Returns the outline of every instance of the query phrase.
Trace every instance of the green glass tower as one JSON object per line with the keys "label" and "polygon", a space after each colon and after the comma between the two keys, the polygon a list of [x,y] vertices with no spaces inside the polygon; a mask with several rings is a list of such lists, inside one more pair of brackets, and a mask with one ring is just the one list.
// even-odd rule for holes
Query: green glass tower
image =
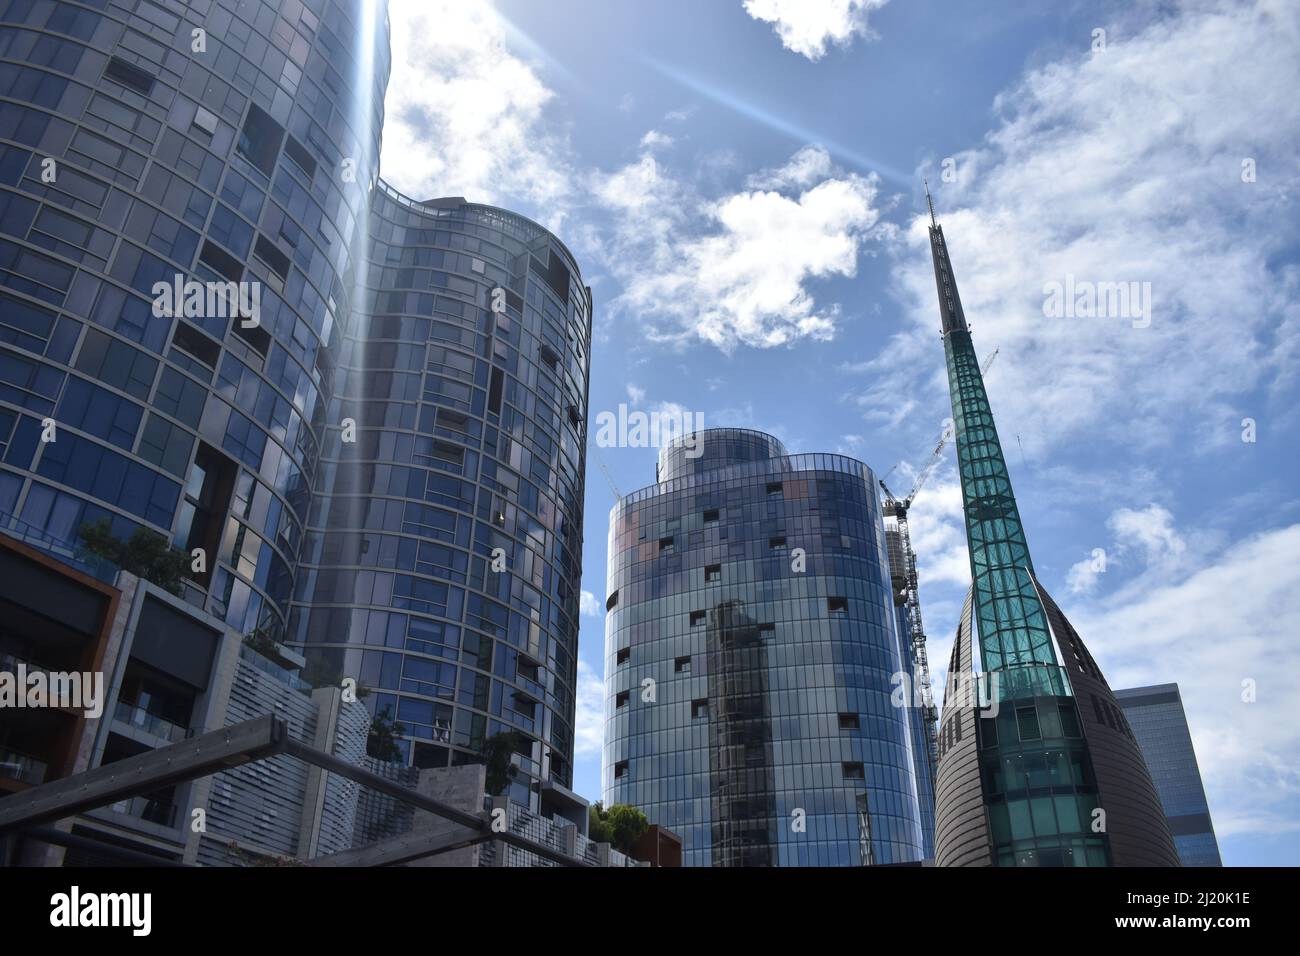
{"label": "green glass tower", "polygon": [[[940,735],[940,758],[936,786],[936,860],[939,865],[1053,866],[1176,865],[1176,857],[1147,768],[1110,689],[1076,633],[1038,582],[941,226],[937,222],[927,188],[930,217],[929,235],[940,307],[972,581],[954,649]],[[978,680],[972,646],[976,635],[979,654]]]}

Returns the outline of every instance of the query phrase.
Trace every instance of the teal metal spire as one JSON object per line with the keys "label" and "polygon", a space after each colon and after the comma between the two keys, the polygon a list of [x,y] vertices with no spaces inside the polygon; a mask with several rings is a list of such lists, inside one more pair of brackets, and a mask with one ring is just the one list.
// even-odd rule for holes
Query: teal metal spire
{"label": "teal metal spire", "polygon": [[937,222],[927,183],[926,196],[931,218],[929,234],[939,299],[974,594],[974,610],[983,673],[995,674],[1000,698],[1069,694],[1068,683],[1059,665],[1042,603],[1032,577],[1032,562],[990,405],[955,281],[942,227]]}

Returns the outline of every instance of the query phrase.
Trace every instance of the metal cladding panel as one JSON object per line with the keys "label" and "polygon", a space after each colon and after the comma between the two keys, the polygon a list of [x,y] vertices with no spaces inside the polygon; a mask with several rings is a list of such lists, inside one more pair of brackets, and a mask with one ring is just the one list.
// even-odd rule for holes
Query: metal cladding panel
{"label": "metal cladding panel", "polygon": [[977,711],[964,694],[953,695],[956,688],[972,689],[973,673],[972,646],[972,614],[973,592],[968,591],[951,658],[940,729],[939,760],[936,778],[935,816],[935,861],[938,866],[992,866],[988,825],[981,779],[977,730]]}
{"label": "metal cladding panel", "polygon": [[1034,579],[1074,690],[1096,778],[1101,806],[1105,811],[1112,860],[1115,866],[1180,866],[1179,856],[1157,792],[1140,749],[1119,703],[1082,640],[1054,601]]}

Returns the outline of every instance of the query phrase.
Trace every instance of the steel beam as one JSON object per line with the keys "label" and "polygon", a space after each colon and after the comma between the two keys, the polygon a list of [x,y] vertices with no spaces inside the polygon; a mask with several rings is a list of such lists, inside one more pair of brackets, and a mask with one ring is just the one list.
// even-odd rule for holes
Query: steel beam
{"label": "steel beam", "polygon": [[289,737],[285,721],[271,714],[260,717],[30,789],[0,801],[0,832],[16,828],[30,828],[137,795],[284,752]]}

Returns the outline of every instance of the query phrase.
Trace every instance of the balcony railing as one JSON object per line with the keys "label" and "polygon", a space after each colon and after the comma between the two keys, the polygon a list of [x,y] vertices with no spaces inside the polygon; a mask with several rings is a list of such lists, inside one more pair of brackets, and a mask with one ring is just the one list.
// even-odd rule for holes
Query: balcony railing
{"label": "balcony railing", "polygon": [[114,584],[120,568],[105,558],[87,553],[76,544],[54,536],[8,513],[0,512],[0,532],[31,546],[105,583]]}
{"label": "balcony railing", "polygon": [[169,742],[177,742],[193,736],[193,731],[142,708],[125,701],[118,701],[115,712],[115,719],[124,724]]}

